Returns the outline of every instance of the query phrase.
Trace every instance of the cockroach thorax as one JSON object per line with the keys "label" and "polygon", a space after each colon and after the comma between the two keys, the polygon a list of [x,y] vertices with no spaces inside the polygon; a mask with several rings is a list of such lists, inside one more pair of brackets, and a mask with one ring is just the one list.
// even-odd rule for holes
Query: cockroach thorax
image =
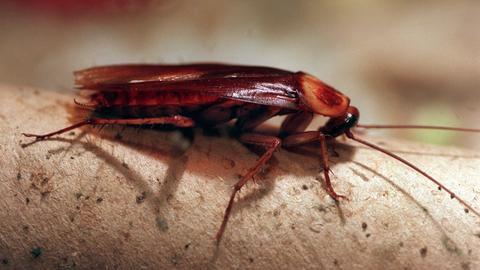
{"label": "cockroach thorax", "polygon": [[336,117],[345,114],[349,106],[350,101],[349,98],[337,90],[321,81],[315,77],[305,73],[300,73],[300,98],[301,106],[303,106],[315,113],[330,117]]}

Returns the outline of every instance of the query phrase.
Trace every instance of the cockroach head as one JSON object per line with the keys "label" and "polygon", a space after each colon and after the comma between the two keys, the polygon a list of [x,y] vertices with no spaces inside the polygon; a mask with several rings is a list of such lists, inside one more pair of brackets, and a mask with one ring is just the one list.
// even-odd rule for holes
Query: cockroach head
{"label": "cockroach head", "polygon": [[300,73],[300,97],[301,107],[321,115],[332,117],[337,117],[345,114],[349,106],[350,101],[348,97],[343,94],[332,87],[326,84],[313,76],[304,73]]}
{"label": "cockroach head", "polygon": [[359,110],[353,106],[349,106],[344,114],[340,116],[331,118],[326,122],[324,126],[319,129],[323,134],[333,137],[336,137],[345,133],[357,125],[360,115]]}

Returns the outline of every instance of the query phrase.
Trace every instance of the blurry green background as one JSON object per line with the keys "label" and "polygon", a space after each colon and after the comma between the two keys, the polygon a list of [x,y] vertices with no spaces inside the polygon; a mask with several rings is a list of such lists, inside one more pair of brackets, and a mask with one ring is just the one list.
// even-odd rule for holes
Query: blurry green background
{"label": "blurry green background", "polygon": [[[437,1],[373,0],[351,1],[259,1],[247,0],[243,1],[123,0],[13,0],[0,2],[0,83],[26,85],[63,91],[72,91],[72,71],[96,65],[131,62],[174,63],[209,61],[272,66],[287,69],[305,71],[317,76],[351,97],[352,103],[360,109],[362,123],[405,124],[438,124],[466,127],[480,127],[480,1]],[[395,130],[382,134],[440,143],[479,147],[480,135],[438,132],[400,132]]]}

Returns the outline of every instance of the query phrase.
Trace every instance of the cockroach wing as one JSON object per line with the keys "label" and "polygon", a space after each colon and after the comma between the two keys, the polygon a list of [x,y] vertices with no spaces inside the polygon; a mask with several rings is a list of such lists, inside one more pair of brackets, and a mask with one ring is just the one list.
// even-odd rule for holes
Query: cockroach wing
{"label": "cockroach wing", "polygon": [[291,72],[279,69],[257,66],[244,66],[223,64],[211,63],[199,63],[197,64],[175,65],[155,65],[135,64],[102,66],[81,70],[75,72],[75,81],[76,85],[90,88],[98,84],[117,84],[135,82],[158,81],[176,81],[191,80],[203,78],[242,77],[256,77],[273,76],[291,74]]}
{"label": "cockroach wing", "polygon": [[[200,64],[196,65],[172,66],[126,66],[95,68],[100,69],[99,74],[105,69],[116,70],[124,75],[115,78],[109,74],[93,78],[97,71],[88,70],[77,73],[77,83],[80,83],[79,89],[88,89],[94,91],[91,97],[102,97],[102,106],[129,106],[194,105],[210,103],[216,99],[223,98],[271,106],[296,109],[298,101],[298,83],[295,73],[270,68],[235,66],[208,64]],[[125,96],[135,96],[134,100]],[[147,71],[151,73],[146,75]]]}

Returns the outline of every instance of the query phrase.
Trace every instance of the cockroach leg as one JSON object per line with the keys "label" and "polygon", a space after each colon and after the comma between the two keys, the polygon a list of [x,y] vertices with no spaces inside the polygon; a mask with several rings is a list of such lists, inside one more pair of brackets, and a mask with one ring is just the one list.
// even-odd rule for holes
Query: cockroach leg
{"label": "cockroach leg", "polygon": [[285,136],[289,134],[293,134],[305,131],[308,126],[312,121],[314,116],[313,113],[306,111],[301,111],[296,113],[288,115],[283,122],[280,128],[280,135],[281,137]]}
{"label": "cockroach leg", "polygon": [[258,109],[250,112],[245,116],[241,117],[239,117],[236,123],[236,129],[240,131],[249,131],[254,129],[277,114],[280,110],[280,108],[274,108],[276,107],[272,108],[263,108],[259,110]]}
{"label": "cockroach leg", "polygon": [[140,118],[122,119],[100,118],[90,118],[54,132],[49,133],[40,135],[23,133],[22,134],[27,137],[34,137],[38,140],[43,140],[53,136],[61,134],[69,131],[73,129],[81,127],[87,125],[111,125],[115,124],[126,125],[163,125],[167,124],[174,125],[178,127],[190,127],[194,125],[193,119],[179,115],[170,116],[149,118]]}
{"label": "cockroach leg", "polygon": [[72,125],[62,129],[49,133],[41,135],[36,134],[22,133],[25,137],[35,137],[35,138],[37,141],[46,139],[55,135],[62,134],[71,130],[87,125],[92,124],[88,122],[91,120],[84,120],[84,121],[76,123]]}
{"label": "cockroach leg", "polygon": [[254,145],[264,147],[266,151],[257,161],[254,167],[250,168],[248,172],[235,184],[227,207],[225,211],[223,220],[219,230],[217,233],[216,239],[218,245],[224,232],[227,222],[228,222],[235,197],[238,192],[250,179],[257,174],[260,169],[272,156],[274,152],[282,142],[278,137],[257,134],[251,133],[243,133],[239,138],[240,141],[245,144]]}
{"label": "cockroach leg", "polygon": [[329,175],[330,171],[329,165],[328,154],[328,149],[326,143],[326,139],[325,135],[321,134],[319,134],[318,140],[319,138],[322,154],[322,158],[321,156],[322,161],[325,184],[326,184],[327,191],[332,198],[337,201],[340,199],[346,199],[346,197],[342,195],[337,194],[333,189]]}
{"label": "cockroach leg", "polygon": [[334,190],[331,182],[329,174],[331,173],[329,165],[328,154],[328,150],[326,142],[327,138],[324,134],[319,131],[309,131],[290,135],[284,138],[282,146],[286,148],[291,148],[302,145],[310,143],[316,141],[320,141],[321,153],[321,159],[323,170],[324,178],[326,189],[328,193],[334,200],[345,199],[346,197],[342,195],[337,194]]}
{"label": "cockroach leg", "polygon": [[227,122],[233,118],[234,118],[234,107],[242,104],[241,102],[234,100],[225,100],[218,104],[213,105],[205,109],[200,112],[200,119],[202,123],[206,124],[206,126],[214,126],[223,123]]}

